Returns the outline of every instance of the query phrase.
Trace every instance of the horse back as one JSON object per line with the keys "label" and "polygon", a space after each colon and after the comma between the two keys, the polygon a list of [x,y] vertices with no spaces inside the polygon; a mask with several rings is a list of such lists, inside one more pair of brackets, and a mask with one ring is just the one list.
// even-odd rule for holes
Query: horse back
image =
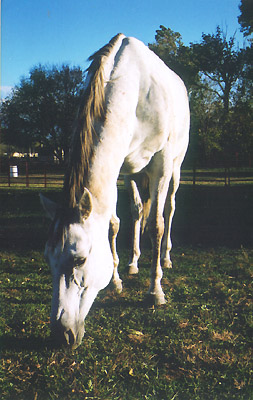
{"label": "horse back", "polygon": [[114,65],[112,69],[108,86],[108,108],[112,107],[110,114],[114,116],[119,114],[122,122],[118,126],[123,127],[124,134],[129,138],[128,151],[122,169],[123,174],[137,172],[147,165],[154,154],[160,151],[169,141],[173,159],[185,151],[188,145],[189,123],[189,113],[188,96],[184,83],[172,70],[168,68],[160,58],[137,39],[125,37],[114,60]]}

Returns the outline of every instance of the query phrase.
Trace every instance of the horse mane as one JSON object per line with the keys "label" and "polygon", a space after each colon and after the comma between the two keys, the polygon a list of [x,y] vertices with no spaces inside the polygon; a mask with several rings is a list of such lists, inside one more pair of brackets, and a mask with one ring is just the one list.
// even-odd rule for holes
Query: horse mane
{"label": "horse mane", "polygon": [[106,45],[89,57],[88,61],[92,61],[89,67],[87,68],[89,81],[82,97],[78,112],[73,134],[67,169],[65,176],[64,187],[64,191],[67,207],[74,208],[79,201],[83,193],[83,189],[87,184],[88,175],[90,163],[94,152],[94,146],[98,143],[99,139],[94,127],[94,122],[99,121],[103,122],[105,115],[105,100],[103,68],[105,62],[121,34],[117,34]]}

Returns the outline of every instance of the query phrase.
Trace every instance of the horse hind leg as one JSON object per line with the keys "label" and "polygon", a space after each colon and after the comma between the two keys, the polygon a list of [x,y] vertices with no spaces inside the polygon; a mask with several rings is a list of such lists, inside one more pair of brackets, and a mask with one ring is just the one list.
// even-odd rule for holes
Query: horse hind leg
{"label": "horse hind leg", "polygon": [[164,212],[165,224],[164,236],[162,241],[161,262],[163,268],[172,268],[172,264],[170,254],[172,248],[171,233],[172,222],[175,210],[175,196],[179,186],[180,180],[180,170],[181,162],[179,165],[175,164],[166,200]]}
{"label": "horse hind leg", "polygon": [[157,305],[161,305],[166,303],[165,296],[162,289],[161,285],[161,281],[163,274],[161,263],[161,246],[162,240],[164,233],[164,222],[163,213],[170,180],[172,175],[169,173],[164,176],[152,176],[151,195],[151,208],[147,223],[148,232],[151,240],[152,246],[151,280],[149,289],[148,293],[148,297],[153,304]]}
{"label": "horse hind leg", "polygon": [[138,274],[139,270],[138,265],[138,261],[140,257],[141,253],[140,248],[140,237],[141,223],[141,219],[142,217],[138,218],[134,218],[133,221],[133,242],[132,247],[131,254],[128,266],[128,271],[129,275]]}
{"label": "horse hind leg", "polygon": [[120,278],[118,271],[119,259],[116,248],[116,240],[119,229],[120,223],[120,221],[116,214],[111,217],[110,224],[109,235],[111,250],[113,258],[113,264],[114,264],[112,281],[115,289],[118,293],[122,293],[122,281]]}
{"label": "horse hind leg", "polygon": [[161,243],[164,231],[164,220],[161,214],[158,214],[155,209],[155,205],[151,211],[150,216],[148,222],[148,230],[150,237],[152,245],[152,253],[151,274],[150,278],[151,278],[150,286],[148,292],[148,299],[152,304],[159,305],[166,303],[165,296],[162,289],[161,285],[161,281],[163,274],[160,261],[160,253]]}
{"label": "horse hind leg", "polygon": [[136,274],[139,272],[138,265],[138,261],[141,254],[140,247],[140,238],[141,224],[143,213],[143,207],[142,203],[136,182],[130,177],[126,176],[125,179],[125,185],[129,193],[131,204],[131,213],[133,221],[133,233],[131,251],[130,259],[128,265],[128,274]]}

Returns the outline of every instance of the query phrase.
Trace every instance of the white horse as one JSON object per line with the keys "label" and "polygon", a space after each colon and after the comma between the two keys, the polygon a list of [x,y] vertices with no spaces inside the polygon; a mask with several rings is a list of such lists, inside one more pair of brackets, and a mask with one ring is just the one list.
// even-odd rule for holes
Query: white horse
{"label": "white horse", "polygon": [[[165,304],[165,298],[161,285],[162,272],[161,261],[166,266],[171,266],[170,255],[171,244],[170,237],[171,222],[175,206],[175,193],[179,184],[181,164],[188,146],[189,126],[189,109],[187,92],[181,79],[173,72],[151,51],[137,39],[118,34],[105,46],[90,57],[91,64],[88,70],[84,95],[78,114],[64,186],[64,202],[61,207],[41,195],[41,201],[52,223],[45,251],[46,257],[51,267],[53,280],[53,293],[51,319],[52,329],[58,339],[62,338],[73,347],[77,347],[81,342],[84,332],[84,320],[99,291],[107,286],[112,278],[115,287],[120,293],[122,285],[118,272],[118,258],[116,250],[116,237],[119,227],[119,220],[116,215],[117,191],[117,179],[119,174],[130,175],[140,173],[148,178],[149,211],[145,216],[146,225],[152,242],[151,282],[148,294],[154,304]],[[137,211],[135,220],[139,221],[143,213],[140,196],[135,181],[129,177],[128,184],[132,191]],[[137,246],[130,268],[131,274],[138,271],[137,262],[139,251]]]}

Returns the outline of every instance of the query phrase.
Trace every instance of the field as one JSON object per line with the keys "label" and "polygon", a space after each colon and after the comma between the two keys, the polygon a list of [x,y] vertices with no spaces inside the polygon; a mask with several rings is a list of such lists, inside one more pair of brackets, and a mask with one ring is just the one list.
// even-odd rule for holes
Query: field
{"label": "field", "polygon": [[[0,258],[1,308],[0,324],[1,364],[0,387],[2,399],[42,400],[53,399],[101,399],[114,400],[169,399],[188,400],[252,399],[252,307],[251,288],[253,251],[252,212],[253,186],[245,184],[228,187],[213,185],[199,185],[195,186],[184,184],[179,189],[172,234],[174,246],[172,254],[174,268],[164,272],[163,285],[167,300],[166,305],[155,309],[146,307],[143,302],[149,283],[150,246],[148,239],[144,237],[139,276],[128,277],[125,270],[129,255],[130,235],[129,200],[124,190],[120,189],[118,211],[122,221],[118,242],[120,261],[120,271],[124,287],[123,293],[118,295],[109,287],[100,293],[86,320],[86,332],[81,346],[74,350],[54,348],[51,343],[49,321],[51,293],[51,275],[43,257],[43,249],[49,226],[39,204],[38,189],[0,188]],[[42,189],[41,191],[56,201],[62,195],[59,188]]]}

